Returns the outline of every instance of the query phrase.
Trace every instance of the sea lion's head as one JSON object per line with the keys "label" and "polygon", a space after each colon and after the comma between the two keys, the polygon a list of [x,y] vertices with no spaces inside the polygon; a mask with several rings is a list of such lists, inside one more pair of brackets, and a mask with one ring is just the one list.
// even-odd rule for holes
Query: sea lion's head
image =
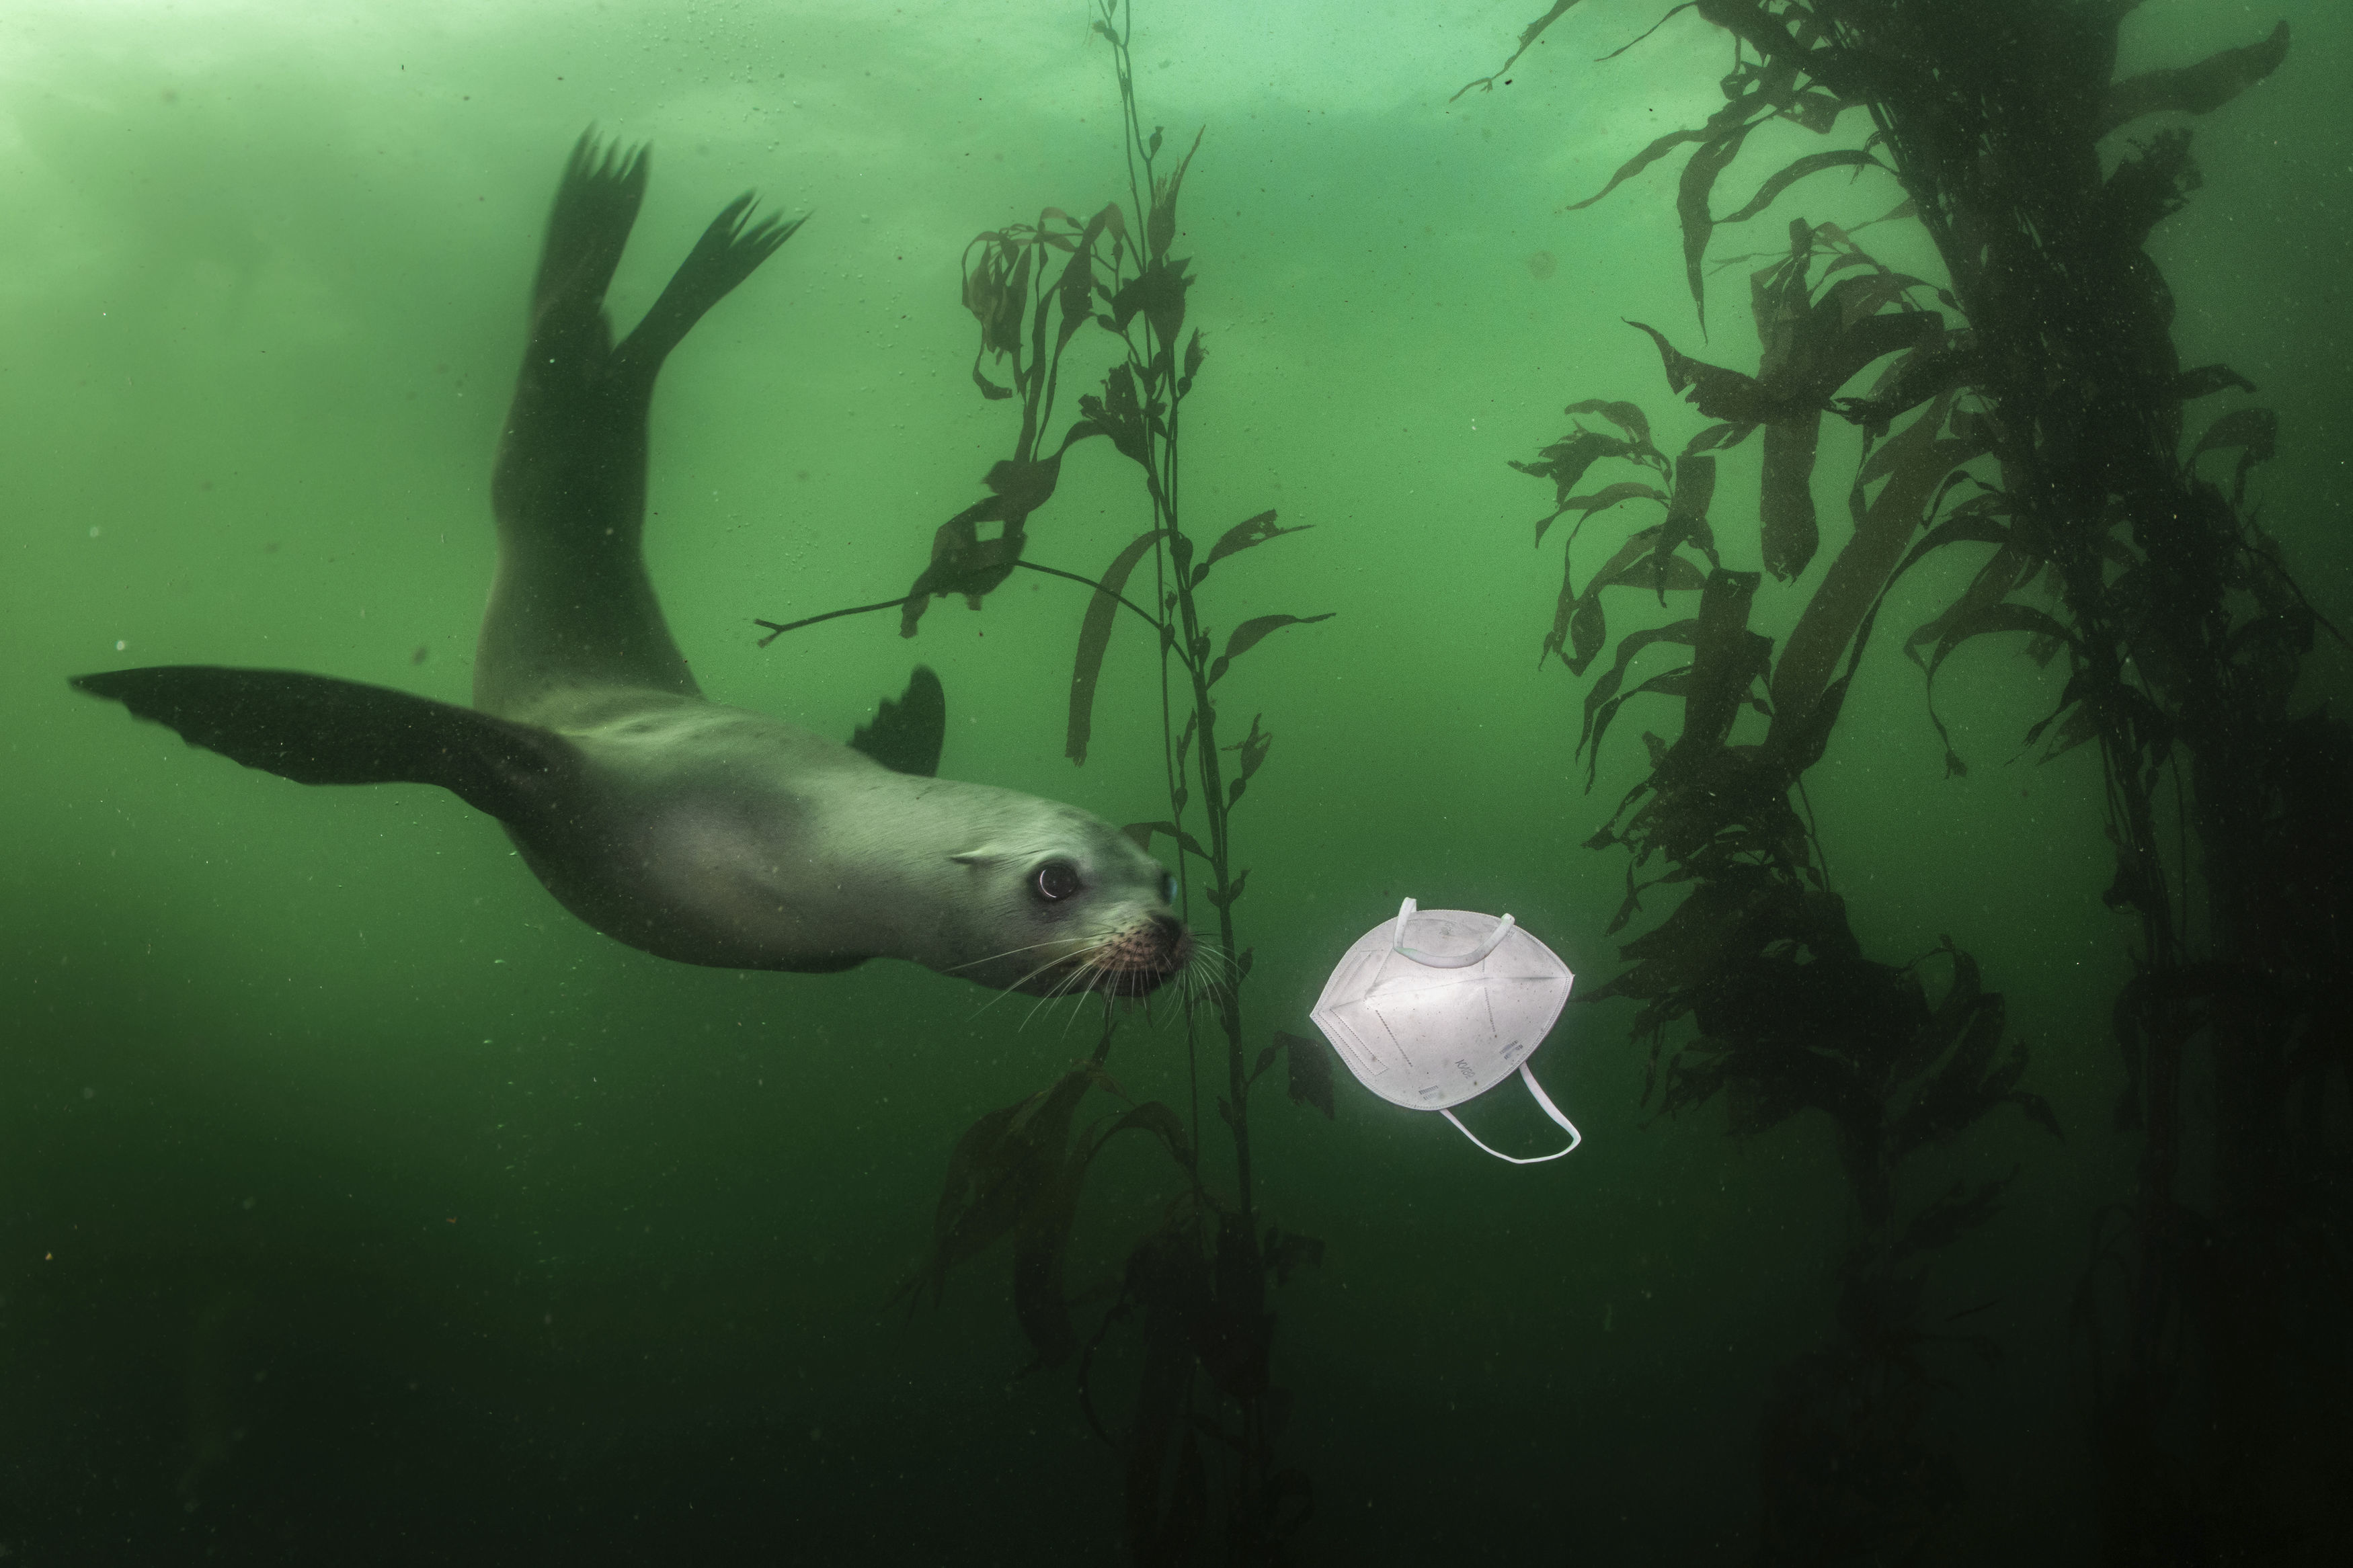
{"label": "sea lion's head", "polygon": [[1193,957],[1196,942],[1173,906],[1175,878],[1122,831],[1076,808],[1037,801],[1040,809],[1019,831],[950,857],[968,873],[989,948],[986,955],[955,965],[953,972],[993,988],[1050,996],[1090,991],[1123,996],[1145,995],[1176,975]]}

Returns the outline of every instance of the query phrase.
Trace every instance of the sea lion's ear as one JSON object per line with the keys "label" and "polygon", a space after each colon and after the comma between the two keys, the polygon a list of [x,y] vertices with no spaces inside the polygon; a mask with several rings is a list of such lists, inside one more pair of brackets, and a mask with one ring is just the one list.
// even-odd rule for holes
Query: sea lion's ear
{"label": "sea lion's ear", "polygon": [[955,863],[970,866],[980,866],[994,863],[1006,858],[1004,851],[993,845],[986,845],[976,848],[951,854],[948,858]]}
{"label": "sea lion's ear", "polygon": [[944,744],[946,721],[944,690],[936,674],[927,667],[917,666],[899,700],[883,699],[873,721],[857,728],[849,744],[892,771],[920,776],[935,776]]}
{"label": "sea lion's ear", "polygon": [[486,814],[512,823],[528,819],[577,763],[577,752],[554,731],[384,688],[298,672],[190,666],[132,669],[70,678],[77,689],[121,703],[135,716],[172,727],[190,744],[215,751],[240,763],[306,784],[338,784],[412,782],[444,786]]}

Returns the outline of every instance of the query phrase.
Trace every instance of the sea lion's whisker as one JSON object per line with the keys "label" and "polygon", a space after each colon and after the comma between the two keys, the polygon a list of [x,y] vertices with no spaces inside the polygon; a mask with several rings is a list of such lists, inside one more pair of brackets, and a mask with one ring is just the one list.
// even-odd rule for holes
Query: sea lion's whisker
{"label": "sea lion's whisker", "polygon": [[1050,1011],[1057,1002],[1082,994],[1072,984],[1075,979],[1086,972],[1083,966],[1071,975],[1059,980],[1053,988],[1037,1001],[1024,1019],[1021,1027],[1025,1030],[1040,1011]]}
{"label": "sea lion's whisker", "polygon": [[[998,991],[973,1012],[975,1019],[1009,995],[1016,994],[1030,981],[1068,961],[1067,956],[1049,960],[1023,974],[1009,985]],[[1050,945],[1050,942],[1030,944],[1031,949]],[[1016,949],[1009,951],[1019,952],[1026,949]]]}
{"label": "sea lion's whisker", "polygon": [[1209,966],[1229,971],[1235,966],[1232,955],[1214,941],[1202,937],[1195,936],[1189,963],[1206,963]]}
{"label": "sea lion's whisker", "polygon": [[1188,965],[1184,977],[1188,1001],[1201,1005],[1215,1005],[1229,994],[1236,981],[1235,967],[1219,949],[1205,945],[1202,951],[1215,955],[1211,963],[1198,967]]}
{"label": "sea lion's whisker", "polygon": [[1018,953],[1031,952],[1064,942],[1069,939],[1058,937],[1009,949],[944,968],[940,973],[950,973],[975,967]]}
{"label": "sea lion's whisker", "polygon": [[[1067,995],[1079,994],[1082,988],[1079,984],[1097,967],[1100,944],[1094,950],[1083,950],[1082,954],[1072,954],[1055,962],[1067,963],[1071,958],[1084,958],[1067,973],[1059,976],[1026,1016],[1020,1027],[1026,1029],[1040,1009]],[[1050,963],[1032,973],[1032,976],[1054,966]]]}

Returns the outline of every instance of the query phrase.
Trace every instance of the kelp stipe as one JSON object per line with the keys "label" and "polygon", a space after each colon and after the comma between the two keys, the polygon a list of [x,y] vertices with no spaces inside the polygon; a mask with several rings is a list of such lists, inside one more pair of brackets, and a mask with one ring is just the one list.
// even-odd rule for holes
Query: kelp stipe
{"label": "kelp stipe", "polygon": [[[1324,1044],[1278,1031],[1254,1056],[1247,1049],[1240,989],[1253,964],[1234,921],[1250,873],[1236,862],[1231,820],[1274,740],[1257,712],[1239,739],[1222,740],[1214,688],[1271,633],[1329,615],[1258,614],[1214,636],[1199,594],[1213,570],[1240,553],[1294,531],[1268,510],[1222,530],[1202,549],[1182,512],[1181,412],[1207,358],[1201,331],[1184,330],[1190,259],[1174,255],[1178,202],[1201,135],[1171,162],[1139,114],[1129,48],[1133,22],[1124,0],[1101,0],[1092,30],[1113,50],[1130,179],[1129,202],[1106,204],[1082,223],[1060,208],[976,237],[964,255],[962,295],[981,332],[970,375],[984,396],[1021,407],[1013,450],[986,473],[987,496],[937,527],[927,564],[902,597],[790,622],[761,621],[768,638],[839,616],[898,607],[902,636],[914,637],[933,597],[958,594],[976,609],[1018,569],[1039,572],[1090,586],[1069,691],[1066,756],[1084,763],[1103,660],[1123,613],[1145,622],[1157,644],[1168,816],[1126,829],[1145,848],[1164,838],[1176,858],[1179,905],[1190,919],[1194,893],[1217,912],[1216,941],[1203,944],[1180,1001],[1193,1092],[1186,1114],[1155,1101],[1105,1113],[1082,1128],[1077,1114],[1091,1090],[1123,1098],[1104,1068],[1120,1016],[1108,1000],[1094,1056],[1045,1089],[976,1121],[954,1150],[918,1288],[937,1297],[949,1270],[1010,1237],[1015,1310],[1039,1368],[1076,1363],[1088,1421],[1122,1455],[1126,1547],[1138,1563],[1277,1563],[1313,1508],[1307,1474],[1275,1455],[1289,1396],[1272,1382],[1270,1289],[1321,1258],[1323,1243],[1267,1222],[1253,1185],[1249,1095],[1280,1057],[1291,1100],[1333,1114],[1329,1058]],[[1133,1241],[1101,1320],[1082,1334],[1062,1284],[1062,1263],[1087,1172],[1107,1141],[1130,1130],[1156,1139],[1184,1183],[1154,1226]],[[1066,454],[1097,436],[1138,470],[1151,521],[1094,577],[1027,560],[1029,520],[1053,498]],[[1197,1028],[1206,1010],[1224,1039],[1225,1086],[1210,1095],[1232,1152],[1230,1190],[1203,1173]],[[1126,1417],[1104,1420],[1092,1375],[1097,1353],[1123,1329],[1136,1338],[1142,1368]],[[1099,389],[1076,397],[1077,417],[1053,437],[1066,353],[1083,333],[1114,351]]]}
{"label": "kelp stipe", "polygon": [[[1610,662],[1587,688],[1578,742],[1592,783],[1612,723],[1639,698],[1662,698],[1682,710],[1673,740],[1645,732],[1651,768],[1588,846],[1630,851],[1626,898],[1609,929],[1625,929],[1652,888],[1684,888],[1681,903],[1621,950],[1632,965],[1585,998],[1632,997],[1663,1114],[1692,1110],[1723,1097],[1734,1135],[1759,1134],[1810,1110],[1828,1119],[1852,1203],[1852,1239],[1838,1267],[1833,1319],[1819,1347],[1780,1366],[1762,1415],[1757,1562],[1781,1564],[1908,1560],[1925,1548],[1961,1494],[1959,1464],[1940,1436],[1938,1347],[1992,1355],[1990,1339],[1948,1333],[1928,1315],[1928,1281],[1937,1252],[1990,1218],[2015,1172],[1961,1180],[1926,1202],[1904,1202],[1904,1171],[1923,1150],[1953,1142],[2006,1104],[2057,1133],[2048,1104],[2021,1086],[2027,1055],[2006,1033],[2003,998],[1984,989],[1975,959],[1953,947],[1902,965],[1869,958],[1833,886],[1803,795],[1803,775],[1823,757],[1888,584],[1982,449],[1950,389],[1859,415],[1831,399],[1855,374],[1892,356],[1882,386],[1950,352],[1949,296],[1883,266],[1844,230],[1793,221],[1785,251],[1751,273],[1749,297],[1761,351],[1755,374],[1693,359],[1647,323],[1670,384],[1709,420],[1670,458],[1639,404],[1597,398],[1572,404],[1569,434],[1517,468],[1555,486],[1535,540],[1569,515],[1568,538],[1626,508],[1657,507],[1579,586],[1567,551],[1554,625],[1540,651],[1583,676],[1611,646],[1608,606],[1696,594],[1695,614],[1620,633]],[[1822,416],[1834,412],[1877,426],[1851,481],[1852,529],[1778,649],[1749,626],[1767,574],[1726,570],[1718,545],[1717,455],[1763,433],[1756,509],[1738,521],[1770,575],[1801,576],[1821,542],[1810,491]],[[1582,490],[1595,467],[1620,463],[1648,474]],[[1695,306],[1704,247],[1686,233]],[[1687,1023],[1694,1033],[1669,1055],[1668,1039]]]}
{"label": "kelp stipe", "polygon": [[[1932,959],[1894,965],[1865,957],[1800,807],[1803,773],[1822,756],[1869,629],[1867,614],[1841,616],[1851,574],[1829,573],[1780,654],[1747,624],[1762,574],[1704,567],[1684,552],[1716,555],[1707,512],[1714,475],[1693,447],[1725,440],[1723,424],[1703,430],[1672,466],[1651,447],[1648,420],[1631,405],[1609,405],[1634,449],[1608,455],[1673,470],[1673,489],[1655,497],[1671,521],[1636,531],[1580,592],[1565,584],[1560,621],[1545,651],[1582,671],[1608,643],[1599,595],[1609,586],[1699,594],[1696,616],[1622,635],[1613,664],[1588,689],[1581,747],[1596,754],[1618,713],[1637,696],[1660,696],[1681,705],[1681,731],[1672,742],[1646,732],[1651,768],[1588,847],[1630,850],[1626,898],[1609,929],[1623,930],[1653,887],[1688,888],[1672,911],[1621,950],[1632,966],[1588,994],[1641,1000],[1634,1032],[1648,1047],[1664,1114],[1694,1110],[1723,1096],[1735,1135],[1759,1134],[1808,1110],[1828,1118],[1853,1204],[1854,1237],[1839,1269],[1836,1321],[1823,1346],[1781,1367],[1764,1416],[1762,1562],[1794,1563],[1899,1557],[1917,1548],[1957,1494],[1957,1466],[1936,1441],[1932,1349],[1940,1340],[1989,1353],[1991,1342],[1941,1334],[1924,1316],[1926,1288],[1936,1253],[1989,1217],[2013,1173],[1966,1181],[1908,1210],[1899,1202],[1900,1174],[1917,1152],[1955,1140],[2004,1104],[2058,1131],[2049,1106],[2021,1086],[2027,1057],[2015,1040],[2003,1054],[2004,1000],[1982,988],[1976,961],[1949,945]],[[1935,479],[1891,479],[1879,499],[1915,529]],[[1689,658],[1626,686],[1637,659],[1656,647],[1688,647]],[[1744,709],[1767,719],[1761,740],[1734,739]],[[1841,559],[1874,546],[1868,510]],[[1669,1035],[1688,1022],[1696,1035],[1665,1056]],[[1945,422],[1941,406],[1922,418],[1931,431]],[[1923,972],[1943,982],[1934,1004]]]}
{"label": "kelp stipe", "polygon": [[[2251,470],[2274,454],[2276,419],[2252,405],[2221,414],[2185,449],[2187,405],[2251,384],[2222,363],[2183,368],[2170,339],[2172,299],[2143,243],[2199,183],[2186,129],[2165,129],[2104,158],[2102,142],[2153,112],[2210,113],[2274,72],[2287,57],[2288,27],[2190,65],[2115,79],[2117,28],[2134,5],[2083,0],[1698,0],[1701,17],[1735,36],[1725,106],[1704,125],[1657,138],[1610,184],[1688,144],[1676,201],[1693,298],[1704,306],[1704,257],[1713,226],[1750,217],[1797,181],[1831,167],[1886,167],[1905,196],[1886,218],[1921,222],[1951,279],[1936,300],[1957,321],[1883,328],[1915,334],[1866,396],[1847,398],[1769,363],[1752,377],[1685,359],[1661,339],[1671,382],[1730,428],[1766,427],[1767,489],[1795,467],[1819,402],[1874,431],[1927,404],[1871,461],[1953,441],[1917,532],[1906,520],[1862,566],[1886,582],[1929,552],[1961,543],[1990,547],[1970,586],[1905,645],[1930,676],[1960,642],[1990,632],[2023,633],[2030,656],[2068,658],[2062,701],[2024,731],[2050,752],[2097,742],[2118,865],[2105,900],[2137,915],[2136,968],[2113,1013],[2129,1080],[2117,1120],[2144,1134],[2138,1188],[2121,1229],[2105,1227],[2076,1308],[2095,1397],[2106,1563],[2318,1560],[2353,1531],[2353,1486],[2338,1415],[2353,1384],[2339,1335],[2349,1300],[2340,1205],[2353,1156],[2343,1117],[2322,1109],[2349,1067],[2342,976],[2353,963],[2353,731],[2322,710],[2295,711],[2291,693],[2317,629],[2345,640],[2310,605],[2246,504]],[[1796,159],[1732,217],[1714,218],[1710,196],[1751,129],[1778,118],[1821,133],[1859,108],[1873,125],[1865,146]],[[1803,539],[1802,519],[1767,495],[1765,563],[1778,571]],[[1820,687],[1819,722],[1796,714],[1776,670],[1773,721],[1828,729],[1837,682]],[[2213,1192],[2201,1208],[2183,1174],[2186,1142],[2202,1137]],[[2158,802],[2168,767],[2183,850],[2168,859]],[[1522,52],[1576,4],[1562,0],[1522,34]],[[1833,623],[1874,607],[1884,586],[1859,591]],[[1585,615],[1584,662],[1601,643],[1598,608]],[[1839,649],[1823,637],[1806,669],[1828,671]],[[2231,460],[2227,487],[2200,468],[2210,454]],[[2201,1044],[2211,1079],[2186,1070]],[[1957,467],[1982,455],[1993,475]],[[1574,610],[1556,637],[1578,637]]]}

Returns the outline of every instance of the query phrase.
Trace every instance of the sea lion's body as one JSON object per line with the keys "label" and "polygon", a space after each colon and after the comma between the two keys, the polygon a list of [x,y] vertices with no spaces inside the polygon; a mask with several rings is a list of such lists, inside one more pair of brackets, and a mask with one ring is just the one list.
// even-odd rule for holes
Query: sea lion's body
{"label": "sea lion's body", "polygon": [[[551,725],[584,759],[579,776],[548,812],[507,826],[531,868],[570,911],[606,934],[668,959],[727,967],[831,971],[884,954],[1010,986],[1026,975],[1061,978],[1056,939],[1092,945],[1144,918],[1153,937],[1178,942],[1176,927],[1159,924],[1165,872],[1114,829],[1078,809],[1005,790],[897,772],[839,742],[744,710],[659,696],[617,708],[600,723]],[[1051,858],[1078,866],[1096,910],[1074,932],[1064,930],[1087,909],[1039,903],[1028,889],[1033,868]],[[1163,978],[1173,965],[1127,972],[1127,982]]]}
{"label": "sea lion's body", "polygon": [[79,678],[76,684],[248,764],[308,783],[427,782],[444,785],[501,820],[533,870],[567,909],[607,935],[668,959],[729,967],[823,971],[892,955],[1003,988],[1148,991],[1183,965],[1192,943],[1166,902],[1166,872],[1121,833],[1080,809],[999,789],[932,778],[944,727],[944,698],[926,669],[848,746],[761,714],[706,701],[669,632],[642,560],[648,411],[659,366],[697,320],[787,239],[797,224],[746,223],[748,195],[721,213],[637,329],[614,344],[602,300],[643,196],[646,156],[605,154],[584,137],[559,187],[533,296],[531,331],[491,487],[500,538],[499,569],[480,638],[471,711],[385,689],[297,673],[177,666]]}

